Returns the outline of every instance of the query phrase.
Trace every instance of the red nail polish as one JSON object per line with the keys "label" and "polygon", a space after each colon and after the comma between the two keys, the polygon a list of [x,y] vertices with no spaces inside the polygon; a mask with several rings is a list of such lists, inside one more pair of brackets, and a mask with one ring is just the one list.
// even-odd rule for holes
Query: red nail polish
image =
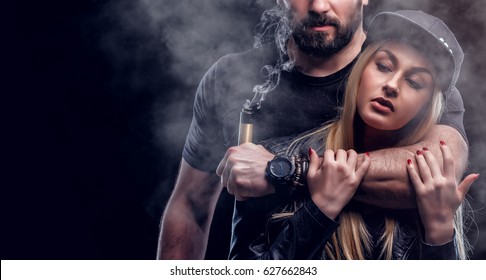
{"label": "red nail polish", "polygon": [[440,145],[444,145],[442,146],[446,145],[445,141],[442,141],[441,139],[440,144]]}
{"label": "red nail polish", "polygon": [[418,150],[417,149],[416,153],[419,157],[420,156],[422,155],[422,151]]}
{"label": "red nail polish", "polygon": [[426,147],[423,147],[423,151],[428,151],[430,150]]}
{"label": "red nail polish", "polygon": [[410,165],[412,164],[412,160],[411,159],[407,159],[407,164]]}
{"label": "red nail polish", "polygon": [[365,155],[369,157],[370,156],[369,152],[364,153],[367,154]]}
{"label": "red nail polish", "polygon": [[309,157],[312,153],[312,149],[310,146],[308,151],[309,153]]}

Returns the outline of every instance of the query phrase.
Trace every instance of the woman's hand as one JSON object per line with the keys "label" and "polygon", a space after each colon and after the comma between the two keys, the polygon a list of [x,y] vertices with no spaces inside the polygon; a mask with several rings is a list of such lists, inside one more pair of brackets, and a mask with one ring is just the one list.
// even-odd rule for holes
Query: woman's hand
{"label": "woman's hand", "polygon": [[351,199],[356,191],[358,186],[369,167],[371,161],[368,154],[364,157],[365,159],[358,168],[358,154],[353,150],[339,150],[335,153],[331,150],[326,150],[321,165],[318,156],[313,149],[309,149],[310,161],[307,176],[307,180],[311,197],[314,202],[326,216],[334,220]]}
{"label": "woman's hand", "polygon": [[419,213],[425,229],[425,242],[434,245],[444,244],[452,239],[454,232],[454,226],[453,221],[456,211],[463,201],[472,183],[478,178],[479,174],[470,174],[458,185],[455,177],[454,162],[451,151],[443,141],[440,141],[440,147],[443,157],[443,173],[438,162],[432,153],[426,148],[422,151],[418,150],[415,157],[417,165],[416,167],[410,158],[407,163],[407,170],[415,189]]}

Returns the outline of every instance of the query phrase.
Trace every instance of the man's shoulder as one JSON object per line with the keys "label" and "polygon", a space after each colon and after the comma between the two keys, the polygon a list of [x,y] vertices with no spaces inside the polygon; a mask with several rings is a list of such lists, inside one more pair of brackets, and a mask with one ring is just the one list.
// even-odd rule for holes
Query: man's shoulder
{"label": "man's shoulder", "polygon": [[248,68],[261,67],[268,64],[273,65],[276,61],[276,53],[274,45],[270,44],[236,53],[232,53],[225,55],[218,60],[216,64],[219,68],[228,69],[226,68],[233,69],[231,68],[242,70],[241,67],[243,66]]}

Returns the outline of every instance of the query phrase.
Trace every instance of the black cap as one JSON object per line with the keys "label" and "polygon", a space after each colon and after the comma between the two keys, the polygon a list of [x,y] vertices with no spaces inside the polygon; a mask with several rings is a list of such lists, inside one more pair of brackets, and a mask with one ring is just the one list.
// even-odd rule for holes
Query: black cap
{"label": "black cap", "polygon": [[401,10],[394,12],[383,12],[376,15],[372,20],[367,31],[367,37],[365,45],[378,40],[387,39],[398,39],[407,41],[427,55],[436,68],[438,75],[438,79],[444,94],[447,97],[455,86],[459,76],[464,56],[462,49],[454,35],[442,20],[421,11],[407,10]]}

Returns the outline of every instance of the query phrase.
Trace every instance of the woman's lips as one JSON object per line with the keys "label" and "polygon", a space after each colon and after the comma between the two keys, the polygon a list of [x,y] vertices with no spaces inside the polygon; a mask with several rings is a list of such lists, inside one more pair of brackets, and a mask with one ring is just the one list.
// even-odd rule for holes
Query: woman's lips
{"label": "woman's lips", "polygon": [[379,111],[386,112],[395,112],[395,110],[394,106],[391,101],[381,97],[378,97],[371,100],[371,102],[372,106]]}

